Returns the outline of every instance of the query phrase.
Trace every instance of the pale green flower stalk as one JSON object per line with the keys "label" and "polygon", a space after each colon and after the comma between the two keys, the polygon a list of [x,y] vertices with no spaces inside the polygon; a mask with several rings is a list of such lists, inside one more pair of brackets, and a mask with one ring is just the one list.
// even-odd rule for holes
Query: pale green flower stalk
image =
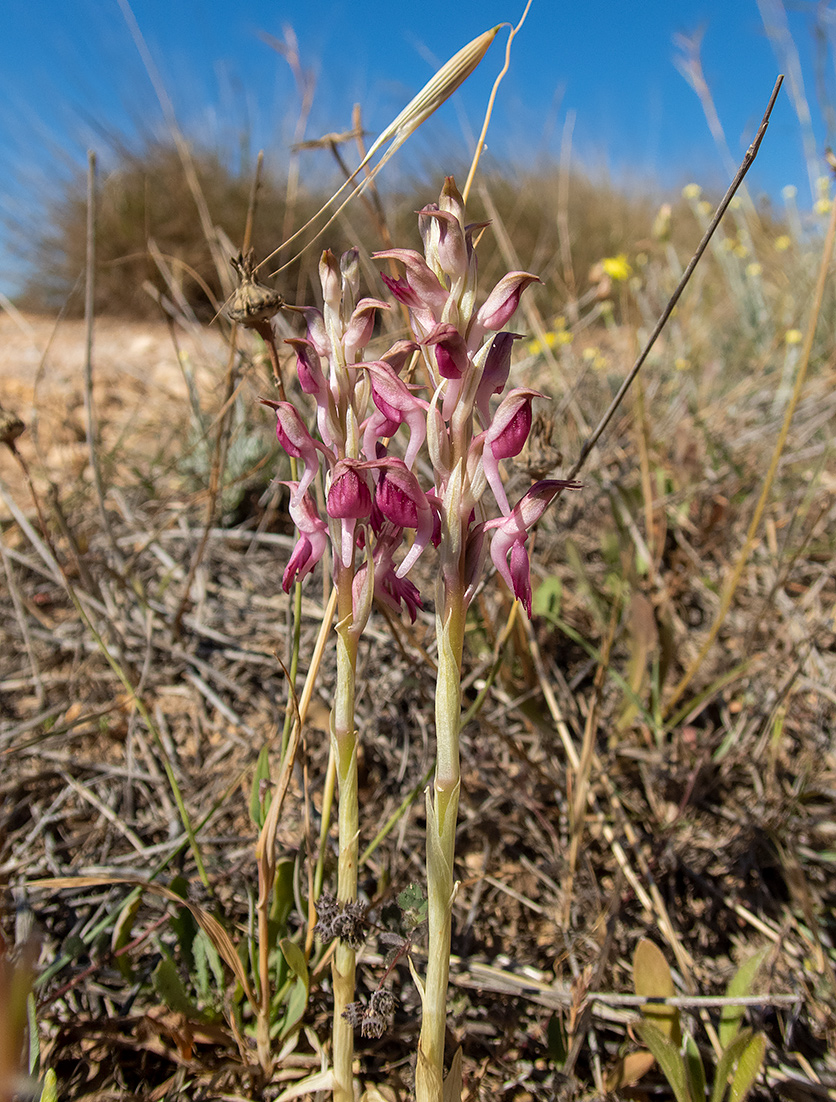
{"label": "pale green flower stalk", "polygon": [[[311,434],[299,412],[288,402],[263,401],[277,412],[277,437],[288,454],[305,466],[299,479],[291,483],[290,513],[301,534],[281,581],[286,591],[315,567],[330,543],[333,552],[337,615],[336,634],[337,678],[331,715],[331,736],[339,788],[337,902],[344,912],[357,918],[358,822],[357,736],[355,721],[355,681],[358,642],[370,614],[372,595],[373,566],[367,569],[356,523],[367,505],[351,465],[359,463],[361,442],[359,428],[366,415],[370,392],[367,373],[355,367],[372,333],[377,310],[389,307],[379,300],[358,299],[359,279],[358,251],[344,253],[339,265],[328,251],[319,262],[324,309],[306,308],[307,337],[288,342],[295,348],[300,387],[315,400],[318,439]],[[352,1068],[354,1051],[353,1028],[343,1013],[354,1000],[356,938],[343,929],[333,958],[332,975],[334,997],[333,1038],[334,1098],[341,1102],[354,1102]],[[310,491],[321,466],[325,468],[327,501],[324,521]]]}
{"label": "pale green flower stalk", "polygon": [[[411,250],[389,250],[376,256],[398,260],[405,266],[405,279],[382,277],[395,296],[409,308],[412,332],[433,390],[427,409],[427,439],[435,486],[426,495],[436,515],[439,567],[435,598],[438,673],[435,702],[437,753],[434,782],[427,793],[428,966],[421,989],[423,1016],[416,1067],[417,1102],[440,1102],[459,1097],[459,1083],[444,1084],[444,1045],[454,882],[455,839],[460,788],[461,677],[466,613],[481,578],[489,531],[493,563],[531,614],[529,564],[524,545],[529,530],[559,491],[573,484],[551,480],[538,483],[511,509],[499,470],[499,460],[517,455],[525,444],[532,421],[532,399],[543,396],[524,388],[510,391],[493,412],[489,403],[507,384],[514,334],[500,331],[516,311],[522,291],[538,277],[521,271],[507,274],[476,310],[476,257],[462,199],[452,178],[447,179],[439,201],[418,213],[425,257]],[[488,488],[501,515],[487,520],[483,500]]]}

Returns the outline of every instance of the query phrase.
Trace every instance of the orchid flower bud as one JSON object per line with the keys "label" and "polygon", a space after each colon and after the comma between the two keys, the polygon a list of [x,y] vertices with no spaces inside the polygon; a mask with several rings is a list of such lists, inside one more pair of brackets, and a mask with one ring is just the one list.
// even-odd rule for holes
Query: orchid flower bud
{"label": "orchid flower bud", "polygon": [[434,205],[425,208],[418,214],[436,225],[432,234],[434,254],[441,272],[456,282],[463,283],[468,274],[468,251],[463,227],[459,219],[453,214]]}
{"label": "orchid flower bud", "polygon": [[340,263],[341,285],[341,315],[346,324],[354,310],[359,290],[360,280],[359,249],[354,247],[341,254]]}

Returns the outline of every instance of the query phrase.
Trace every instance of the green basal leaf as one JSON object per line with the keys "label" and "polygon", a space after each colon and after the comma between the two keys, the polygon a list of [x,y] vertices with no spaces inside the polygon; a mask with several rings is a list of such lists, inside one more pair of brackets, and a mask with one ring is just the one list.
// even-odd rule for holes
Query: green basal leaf
{"label": "green basal leaf", "polygon": [[553,1014],[549,1021],[547,1028],[547,1055],[552,1064],[559,1068],[565,1063],[568,1053],[568,1044],[564,1024],[559,1014]]}
{"label": "green basal leaf", "polygon": [[308,995],[307,984],[301,979],[297,978],[293,983],[286,1001],[286,1009],[279,1033],[279,1039],[283,1040],[294,1028],[299,1022],[303,1016],[307,1007]]}
{"label": "green basal leaf", "polygon": [[637,1024],[635,1028],[638,1035],[653,1055],[674,1093],[677,1102],[698,1102],[690,1095],[684,1060],[677,1046],[655,1025],[645,1021]]}
{"label": "green basal leaf", "polygon": [[722,1102],[726,1091],[731,1074],[752,1035],[752,1031],[747,1028],[740,1031],[728,1047],[724,1049],[717,1065],[710,1102]]}
{"label": "green basal leaf", "polygon": [[152,975],[153,986],[157,995],[168,1008],[187,1017],[192,1020],[199,1020],[201,1016],[200,1012],[188,996],[180,978],[174,962],[168,958],[163,958],[160,962]]}
{"label": "green basal leaf", "polygon": [[[766,947],[743,963],[731,980],[726,990],[726,997],[744,997],[750,995],[758,972],[769,951]],[[724,1050],[735,1037],[743,1021],[745,1008],[741,1006],[727,1006],[722,1009],[718,1031],[721,1045]]]}
{"label": "green basal leaf", "polygon": [[[662,952],[652,941],[643,938],[639,942],[634,953],[633,964],[633,977],[636,994],[648,998],[669,998],[676,994],[670,969]],[[681,1040],[680,1018],[678,1008],[651,1004],[642,1007],[642,1014],[645,1020],[656,1026],[661,1032],[677,1046]]]}
{"label": "green basal leaf", "polygon": [[[172,911],[169,920],[169,925],[176,935],[185,966],[191,971],[194,963],[193,950],[194,941],[199,929],[197,922],[189,909],[183,906]],[[184,876],[177,876],[172,879],[168,886],[170,890],[185,899],[188,895],[189,887],[188,882]]]}
{"label": "green basal leaf", "polygon": [[279,945],[282,953],[289,967],[296,977],[304,983],[307,993],[309,981],[309,975],[307,963],[303,951],[299,945],[287,938],[281,938]]}
{"label": "green basal leaf", "polygon": [[694,1099],[703,1102],[706,1096],[706,1076],[703,1062],[697,1044],[691,1036],[686,1033],[684,1049],[684,1061],[690,1096]]}
{"label": "green basal leaf", "polygon": [[759,1033],[753,1036],[742,1053],[735,1072],[729,1092],[729,1102],[743,1102],[753,1086],[762,1068],[766,1046],[766,1037]]}

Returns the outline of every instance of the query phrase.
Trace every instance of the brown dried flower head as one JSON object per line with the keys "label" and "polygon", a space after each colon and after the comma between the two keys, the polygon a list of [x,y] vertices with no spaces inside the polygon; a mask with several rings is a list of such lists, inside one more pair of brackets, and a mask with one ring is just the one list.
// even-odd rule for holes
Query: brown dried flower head
{"label": "brown dried flower head", "polygon": [[226,311],[231,320],[248,327],[253,327],[268,321],[284,306],[284,299],[279,293],[258,281],[255,274],[255,259],[254,250],[250,249],[246,254],[230,259],[231,264],[238,274],[240,282],[232,297]]}

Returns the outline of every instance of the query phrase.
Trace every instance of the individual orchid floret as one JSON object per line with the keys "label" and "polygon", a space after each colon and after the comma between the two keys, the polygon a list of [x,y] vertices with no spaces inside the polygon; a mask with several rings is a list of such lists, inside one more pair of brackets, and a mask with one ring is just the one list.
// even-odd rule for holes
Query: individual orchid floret
{"label": "individual orchid floret", "polygon": [[373,333],[377,310],[390,308],[389,304],[375,298],[363,298],[359,302],[349,318],[343,339],[343,344],[346,364],[353,365],[359,353],[364,349],[371,339]]}
{"label": "individual orchid floret", "polygon": [[491,420],[490,407],[490,400],[493,395],[501,393],[507,382],[510,372],[512,348],[514,341],[521,338],[520,334],[509,332],[500,332],[495,335],[490,345],[476,392],[475,405],[484,426],[488,426]]}
{"label": "individual orchid floret", "polygon": [[484,530],[493,530],[490,552],[494,566],[526,609],[527,615],[531,618],[531,600],[530,565],[525,543],[529,531],[539,520],[556,495],[564,489],[580,489],[580,483],[563,480],[542,480],[534,485],[516,505],[509,515],[484,523]]}
{"label": "individual orchid floret", "polygon": [[368,465],[356,460],[342,459],[337,462],[334,468],[327,496],[326,510],[329,516],[336,519],[358,519],[370,517],[372,505],[372,496],[368,485],[366,471]]}
{"label": "individual orchid floret", "polygon": [[433,512],[429,501],[416,477],[401,459],[387,457],[370,465],[378,468],[381,473],[376,489],[375,503],[383,517],[398,528],[415,528],[415,537],[412,546],[396,571],[398,579],[406,575],[432,538],[434,525]]}
{"label": "individual orchid floret", "polygon": [[327,496],[326,511],[331,518],[341,521],[341,538],[340,559],[344,566],[349,567],[352,561],[355,544],[355,530],[357,520],[369,518],[372,508],[372,497],[367,480],[368,465],[356,460],[342,459],[335,465]]}
{"label": "individual orchid floret", "polygon": [[[404,604],[413,624],[422,605],[419,591],[410,580],[396,575],[393,560],[394,554],[402,544],[403,530],[399,527],[384,521],[382,526],[378,526],[378,536],[375,546],[373,563],[374,581],[374,595],[384,606],[397,613]],[[368,564],[363,564],[357,574],[355,584],[358,597],[368,583]]]}
{"label": "individual orchid floret", "polygon": [[415,341],[404,339],[396,341],[386,352],[381,355],[380,360],[390,366],[396,375],[400,376],[405,366],[419,346]]}
{"label": "individual orchid floret", "polygon": [[499,405],[487,430],[474,441],[473,447],[477,447],[482,441],[482,464],[485,477],[493,492],[501,512],[506,515],[511,511],[502,480],[498,464],[500,460],[516,456],[521,452],[527,440],[532,425],[532,402],[535,397],[546,398],[540,392],[526,388],[518,388],[511,391]]}
{"label": "individual orchid floret", "polygon": [[[315,504],[307,493],[298,498],[298,494],[292,491],[289,512],[300,534],[282,578],[282,589],[288,593],[294,580],[302,580],[322,558],[327,548],[329,540],[328,526],[320,517]],[[288,482],[292,490],[299,490],[295,483]]]}
{"label": "individual orchid floret", "polygon": [[484,333],[488,331],[498,331],[506,325],[518,308],[522,293],[532,282],[542,282],[537,276],[523,272],[511,272],[502,278],[477,312],[471,332],[469,336],[471,347],[480,343]]}
{"label": "individual orchid floret", "polygon": [[318,452],[322,452],[331,460],[331,454],[326,447],[313,438],[295,408],[289,402],[278,402],[262,398],[261,403],[275,409],[277,416],[277,439],[287,454],[293,458],[302,459],[305,469],[294,494],[291,499],[291,505],[297,505],[313,481],[319,469]]}
{"label": "individual orchid floret", "polygon": [[302,392],[314,396],[318,403],[322,401],[327,390],[327,383],[320,362],[320,357],[312,341],[306,338],[291,338],[284,341],[295,350],[297,361],[297,374]]}
{"label": "individual orchid floret", "polygon": [[408,386],[399,378],[388,364],[382,361],[356,365],[367,371],[370,377],[373,401],[378,412],[370,417],[366,423],[363,444],[363,451],[370,460],[376,458],[376,441],[384,436],[391,436],[401,424],[406,423],[410,431],[410,437],[404,458],[405,465],[411,468],[426,437],[426,412],[428,403],[412,394]]}
{"label": "individual orchid floret", "polygon": [[456,327],[448,323],[441,323],[435,327],[426,339],[421,343],[427,346],[434,346],[436,363],[440,377],[447,379],[460,379],[467,369],[469,362],[466,342]]}
{"label": "individual orchid floret", "polygon": [[408,249],[392,249],[373,254],[375,259],[394,259],[401,262],[405,269],[405,279],[395,279],[382,273],[381,278],[396,298],[410,309],[415,328],[428,334],[437,322],[455,320],[445,316],[450,300],[449,291],[444,287],[419,253]]}
{"label": "individual orchid floret", "polygon": [[462,223],[454,214],[440,209],[432,203],[419,212],[419,227],[421,231],[428,263],[433,268],[437,267],[437,274],[443,274],[458,282],[463,282],[468,274],[468,250]]}

